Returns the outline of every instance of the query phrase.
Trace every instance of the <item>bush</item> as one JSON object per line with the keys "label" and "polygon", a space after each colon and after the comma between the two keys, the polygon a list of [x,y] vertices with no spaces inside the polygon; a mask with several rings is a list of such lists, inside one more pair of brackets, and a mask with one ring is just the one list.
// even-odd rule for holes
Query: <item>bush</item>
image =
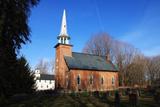
{"label": "bush", "polygon": [[72,91],[70,94],[70,96],[75,97],[77,95],[76,92]]}
{"label": "bush", "polygon": [[89,96],[89,92],[85,91],[81,93],[83,94],[82,95],[85,97]]}
{"label": "bush", "polygon": [[159,103],[160,105],[160,89],[157,89],[154,96],[154,101],[155,99],[156,103]]}
{"label": "bush", "polygon": [[109,95],[109,92],[108,91],[104,92],[100,91],[99,94],[99,98],[102,99],[107,99]]}
{"label": "bush", "polygon": [[8,101],[3,94],[2,96],[1,94],[0,99],[0,107],[2,107],[7,106],[5,105],[9,102]]}
{"label": "bush", "polygon": [[99,91],[94,91],[93,94],[95,97],[99,97]]}
{"label": "bush", "polygon": [[20,94],[16,94],[10,97],[10,101],[15,102],[24,101],[29,99],[30,97],[28,94],[24,93]]}
{"label": "bush", "polygon": [[101,100],[103,96],[103,92],[99,91],[99,98],[101,98]]}

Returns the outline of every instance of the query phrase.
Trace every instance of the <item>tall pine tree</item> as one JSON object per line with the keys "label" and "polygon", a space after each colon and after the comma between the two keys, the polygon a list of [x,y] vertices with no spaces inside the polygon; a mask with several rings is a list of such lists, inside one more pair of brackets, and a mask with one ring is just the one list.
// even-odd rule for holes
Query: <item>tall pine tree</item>
{"label": "tall pine tree", "polygon": [[[25,44],[31,40],[29,38],[30,34],[30,30],[28,24],[28,18],[30,14],[31,10],[31,8],[37,5],[39,1],[40,0],[0,0],[0,96],[2,95],[9,96],[15,94],[15,93],[24,92],[28,89],[28,87],[23,87],[24,90],[18,89],[16,92],[15,89],[17,87],[21,87],[20,81],[26,82],[27,81],[34,82],[31,75],[25,75],[26,72],[30,73],[29,70],[24,63],[20,63],[24,58],[17,59],[17,55],[20,48],[21,50],[21,45],[24,44]],[[26,81],[24,81],[24,78],[29,78],[31,79],[29,81],[26,79]],[[29,88],[32,89],[32,84]],[[23,80],[22,78],[21,76],[23,76]],[[24,77],[27,76],[29,77]]]}

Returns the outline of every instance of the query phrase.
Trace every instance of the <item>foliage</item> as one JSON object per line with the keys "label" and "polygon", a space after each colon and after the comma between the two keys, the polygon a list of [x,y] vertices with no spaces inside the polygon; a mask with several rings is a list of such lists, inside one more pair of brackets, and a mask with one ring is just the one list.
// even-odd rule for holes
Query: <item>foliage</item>
{"label": "foliage", "polygon": [[[27,90],[28,88],[30,92],[29,86],[30,87],[32,83],[30,85],[26,85],[26,82],[30,82],[33,80],[29,81],[32,77],[29,72],[28,74],[27,72],[29,71],[28,66],[29,65],[23,65],[26,63],[22,63],[23,58],[17,59],[17,55],[22,45],[22,44],[26,44],[26,43],[31,40],[29,38],[30,34],[30,30],[28,26],[28,18],[30,14],[31,10],[32,7],[37,5],[39,1],[40,0],[1,0],[0,3],[0,85],[1,83],[0,92],[0,96],[5,95],[5,96],[9,96],[14,94],[18,92],[27,92]],[[27,78],[29,80],[24,80]],[[23,77],[26,76],[28,77]]]}
{"label": "foliage", "polygon": [[[2,79],[6,80],[4,82],[4,83],[1,88],[4,89],[1,92],[1,94],[3,94],[7,96],[14,95],[12,94],[25,93],[29,93],[33,92],[35,87],[34,86],[35,83],[33,74],[31,73],[29,65],[24,57],[20,57],[15,64],[15,65],[12,71],[10,72],[8,72],[4,74]],[[6,69],[8,70],[7,67]]]}
{"label": "foliage", "polygon": [[1,12],[0,19],[0,45],[7,45],[11,44],[14,49],[19,49],[21,48],[21,44],[27,44],[25,43],[30,40],[29,39],[30,30],[28,26],[28,16],[30,15],[31,7],[35,6],[40,1],[38,0],[1,0],[0,3],[0,14]]}
{"label": "foliage", "polygon": [[33,92],[35,88],[34,83],[35,85],[34,76],[33,72],[31,72],[29,65],[24,57],[23,56],[19,58],[18,61],[17,72],[15,72],[15,77],[17,86],[15,87],[16,91],[15,93],[31,93]]}
{"label": "foliage", "polygon": [[0,106],[6,106],[4,105],[8,103],[8,101],[4,95],[1,95],[0,98]]}
{"label": "foliage", "polygon": [[158,89],[157,89],[154,96],[154,100],[158,103],[160,104],[160,88]]}
{"label": "foliage", "polygon": [[[152,89],[151,87],[152,93],[153,93],[154,93],[154,97],[155,103],[156,101],[159,105],[160,103],[160,78],[158,79],[155,78],[156,80],[155,79],[153,84],[152,82]],[[152,95],[153,95],[153,94],[152,94]]]}
{"label": "foliage", "polygon": [[89,96],[89,92],[85,91],[84,90],[81,94],[85,97]]}
{"label": "foliage", "polygon": [[70,96],[74,96],[73,97],[77,96],[77,93],[73,91],[70,93]]}

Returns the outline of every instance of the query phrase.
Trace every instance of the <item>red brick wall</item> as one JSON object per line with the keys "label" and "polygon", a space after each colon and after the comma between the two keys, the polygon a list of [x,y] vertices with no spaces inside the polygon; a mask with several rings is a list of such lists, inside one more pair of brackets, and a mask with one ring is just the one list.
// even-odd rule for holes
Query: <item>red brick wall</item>
{"label": "red brick wall", "polygon": [[[65,56],[72,56],[72,46],[68,45],[61,45],[61,44],[56,47],[56,55],[55,64],[56,82],[56,87],[60,86],[60,87],[64,88],[68,88],[70,90],[78,91],[78,89],[89,91],[99,91],[112,90],[118,88],[118,72],[114,72],[108,71],[109,72],[103,71],[98,71],[80,70],[71,70],[69,71],[65,62],[64,57]],[[77,85],[77,76],[80,75],[81,79],[81,84],[79,85]],[[92,75],[93,75],[93,84],[90,84],[89,81],[89,76]],[[104,82],[102,85],[100,82],[100,78],[102,77],[104,78]],[[112,84],[112,77],[116,78],[115,79],[115,84]]]}
{"label": "red brick wall", "polygon": [[[101,91],[112,90],[118,88],[118,72],[114,72],[108,71],[109,72],[103,71],[97,71],[81,70],[70,70],[69,77],[69,87],[71,90],[78,91],[80,88],[80,90],[93,91]],[[89,81],[89,76],[92,75],[93,75],[93,84],[90,84]],[[80,75],[81,81],[80,85],[77,84],[77,76]],[[100,78],[102,77],[104,78],[104,82],[102,85],[101,82]],[[112,82],[112,77],[116,78],[115,79],[115,83],[113,85]]]}
{"label": "red brick wall", "polygon": [[61,86],[59,87],[65,88],[66,84],[66,79],[65,81],[67,74],[65,73],[69,70],[68,69],[65,62],[64,57],[65,56],[72,56],[72,46],[68,45],[63,45],[61,44],[57,46],[56,49],[56,53],[55,66],[56,80],[56,87]]}

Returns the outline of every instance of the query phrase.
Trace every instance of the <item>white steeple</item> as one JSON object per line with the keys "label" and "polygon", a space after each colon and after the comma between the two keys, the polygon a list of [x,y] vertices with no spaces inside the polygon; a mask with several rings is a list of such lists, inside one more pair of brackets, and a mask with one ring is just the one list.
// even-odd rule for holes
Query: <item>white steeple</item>
{"label": "white steeple", "polygon": [[69,40],[70,38],[67,33],[67,29],[66,16],[66,12],[64,8],[63,14],[61,26],[61,29],[60,33],[58,37],[58,42],[64,44],[69,44]]}
{"label": "white steeple", "polygon": [[62,20],[61,29],[60,35],[63,35],[68,36],[67,32],[67,28],[66,17],[66,13],[64,8]]}

